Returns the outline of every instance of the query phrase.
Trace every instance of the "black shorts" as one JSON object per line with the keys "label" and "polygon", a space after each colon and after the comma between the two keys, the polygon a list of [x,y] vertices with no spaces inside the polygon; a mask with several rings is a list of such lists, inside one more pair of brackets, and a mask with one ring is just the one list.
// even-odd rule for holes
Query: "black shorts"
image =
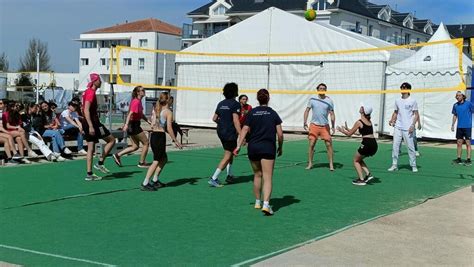
{"label": "black shorts", "polygon": [[472,128],[457,128],[456,131],[456,139],[460,139],[471,140],[472,134]]}
{"label": "black shorts", "polygon": [[93,127],[95,131],[95,135],[91,136],[89,133],[89,126],[87,122],[85,122],[84,124],[83,122],[84,137],[87,142],[92,142],[96,143],[99,142],[99,139],[102,139],[110,135],[110,132],[102,123],[98,122],[93,122]]}
{"label": "black shorts", "polygon": [[165,159],[167,159],[166,148],[166,134],[163,132],[152,132],[150,136],[150,143],[153,154],[153,160],[156,161],[161,161]]}
{"label": "black shorts", "polygon": [[370,157],[376,154],[377,150],[378,150],[378,146],[375,138],[364,138],[363,137],[362,142],[358,150],[359,154],[360,154],[363,156]]}
{"label": "black shorts", "polygon": [[225,151],[228,151],[233,152],[237,146],[237,140],[233,140],[227,141],[221,140],[222,145]]}
{"label": "black shorts", "polygon": [[269,160],[273,160],[277,157],[276,156],[275,154],[263,153],[257,153],[253,154],[248,154],[248,157],[250,161],[261,161],[263,159]]}
{"label": "black shorts", "polygon": [[140,125],[140,121],[129,121],[128,129],[127,130],[127,134],[133,136],[137,135],[143,132],[143,130]]}

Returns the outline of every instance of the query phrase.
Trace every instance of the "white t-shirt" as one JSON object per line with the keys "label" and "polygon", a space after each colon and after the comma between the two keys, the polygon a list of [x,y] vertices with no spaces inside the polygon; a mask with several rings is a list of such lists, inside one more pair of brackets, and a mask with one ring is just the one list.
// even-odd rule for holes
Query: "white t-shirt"
{"label": "white t-shirt", "polygon": [[395,127],[402,130],[409,130],[409,128],[413,125],[414,115],[414,111],[418,111],[418,106],[416,100],[409,96],[407,99],[400,98],[395,101],[395,110],[399,112],[398,113],[396,122]]}
{"label": "white t-shirt", "polygon": [[78,112],[70,112],[69,109],[66,109],[61,113],[60,118],[60,123],[62,127],[66,127],[71,124],[71,123],[65,118],[70,117],[74,120],[78,118],[79,117],[77,113]]}

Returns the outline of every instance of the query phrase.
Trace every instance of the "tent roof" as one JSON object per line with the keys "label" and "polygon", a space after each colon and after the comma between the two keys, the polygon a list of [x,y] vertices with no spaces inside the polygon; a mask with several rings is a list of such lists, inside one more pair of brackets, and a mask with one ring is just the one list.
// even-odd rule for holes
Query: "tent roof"
{"label": "tent roof", "polygon": [[[412,73],[421,73],[425,74],[432,73],[453,73],[459,71],[457,66],[459,51],[454,45],[450,43],[435,45],[428,46],[424,46],[412,56],[396,64],[389,65],[387,69],[387,73],[405,74]],[[437,30],[427,43],[439,41],[451,40],[449,33],[442,22]],[[467,56],[463,54],[463,69],[465,73],[472,65],[472,61]]]}
{"label": "tent roof", "polygon": [[[184,50],[184,52],[215,53],[252,54],[298,53],[321,52],[373,48],[379,47],[374,41],[371,41],[367,38],[358,38],[342,30],[320,23],[310,22],[299,16],[284,11],[274,7],[271,7],[247,19]],[[364,58],[371,61],[388,61],[389,54],[383,51],[372,53],[365,53]],[[177,61],[181,61],[178,56]]]}

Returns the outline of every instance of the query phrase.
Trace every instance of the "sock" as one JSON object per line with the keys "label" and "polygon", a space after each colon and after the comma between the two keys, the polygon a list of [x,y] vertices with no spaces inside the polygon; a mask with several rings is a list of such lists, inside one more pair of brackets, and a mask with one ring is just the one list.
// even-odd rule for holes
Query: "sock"
{"label": "sock", "polygon": [[232,164],[229,163],[226,168],[227,170],[227,174],[228,176],[232,176]]}
{"label": "sock", "polygon": [[87,175],[92,175],[93,174],[91,170],[90,172],[87,172]]}
{"label": "sock", "polygon": [[147,180],[144,180],[142,184],[144,186],[148,185],[148,182],[144,182]]}
{"label": "sock", "polygon": [[99,160],[98,165],[103,165],[104,164],[104,160]]}
{"label": "sock", "polygon": [[155,176],[157,177],[153,177],[152,181],[155,183],[157,183],[159,180],[159,176]]}
{"label": "sock", "polygon": [[255,202],[256,205],[261,205],[261,200],[260,199],[256,199]]}
{"label": "sock", "polygon": [[269,207],[269,201],[264,201],[263,204],[264,207]]}
{"label": "sock", "polygon": [[218,167],[212,177],[213,180],[217,180],[219,175],[221,172],[221,171]]}

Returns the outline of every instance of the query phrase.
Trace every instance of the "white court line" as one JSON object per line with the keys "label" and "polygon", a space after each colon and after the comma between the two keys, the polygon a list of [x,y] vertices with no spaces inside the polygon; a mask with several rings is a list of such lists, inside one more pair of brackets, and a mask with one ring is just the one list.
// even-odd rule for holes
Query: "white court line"
{"label": "white court line", "polygon": [[72,261],[76,261],[81,262],[93,264],[103,266],[107,266],[111,267],[116,265],[114,265],[98,262],[82,259],[70,257],[54,254],[37,251],[22,248],[16,247],[0,244],[0,248],[4,248],[14,250],[26,252],[34,254],[43,255],[58,258],[64,259]]}
{"label": "white court line", "polygon": [[271,256],[285,252],[302,246],[322,239],[336,234],[338,233],[346,230],[353,227],[364,224],[382,217],[386,216],[388,214],[384,214],[353,224],[352,224],[337,230],[317,237],[286,248],[266,254],[266,255],[259,256],[239,263],[233,264],[232,267],[235,267],[244,265],[263,259],[267,258]]}

